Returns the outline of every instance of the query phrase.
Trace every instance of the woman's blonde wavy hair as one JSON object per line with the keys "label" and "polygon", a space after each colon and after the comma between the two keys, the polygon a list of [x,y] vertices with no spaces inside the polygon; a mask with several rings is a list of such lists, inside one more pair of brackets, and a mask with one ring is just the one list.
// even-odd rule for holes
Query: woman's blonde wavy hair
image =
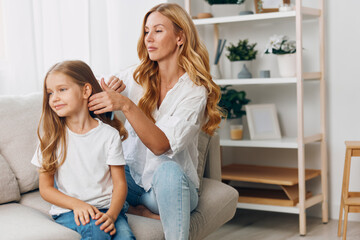
{"label": "woman's blonde wavy hair", "polygon": [[207,120],[202,129],[205,132],[212,135],[217,128],[221,120],[222,112],[218,104],[220,97],[220,88],[214,82],[210,74],[209,57],[207,50],[203,43],[201,42],[194,24],[190,17],[183,8],[176,4],[164,3],[153,7],[145,16],[143,22],[142,30],[137,47],[138,55],[141,62],[135,71],[133,76],[136,82],[141,85],[144,89],[145,94],[140,100],[138,104],[139,108],[151,119],[155,122],[152,113],[156,109],[160,93],[159,85],[158,62],[150,60],[144,41],[145,37],[145,25],[150,14],[154,12],[158,12],[165,16],[172,21],[175,30],[175,34],[183,34],[184,38],[183,44],[179,48],[178,65],[187,72],[190,78],[196,85],[203,86],[207,89],[208,93],[207,103],[205,112]]}
{"label": "woman's blonde wavy hair", "polygon": [[[38,137],[40,141],[40,150],[43,158],[42,167],[39,171],[54,174],[58,168],[64,163],[67,154],[66,141],[66,130],[65,117],[59,117],[51,108],[49,104],[49,97],[47,93],[47,89],[46,80],[50,74],[62,73],[72,78],[75,83],[82,87],[87,83],[91,84],[92,90],[91,96],[92,95],[103,91],[102,90],[90,67],[85,62],[74,60],[76,61],[64,61],[56,64],[50,68],[45,77],[43,91],[43,103],[41,116],[37,131]],[[90,111],[90,115],[94,118],[98,118],[103,122],[110,125],[119,131],[122,141],[127,138],[128,134],[121,121],[115,117],[112,121],[110,113],[97,115]]]}

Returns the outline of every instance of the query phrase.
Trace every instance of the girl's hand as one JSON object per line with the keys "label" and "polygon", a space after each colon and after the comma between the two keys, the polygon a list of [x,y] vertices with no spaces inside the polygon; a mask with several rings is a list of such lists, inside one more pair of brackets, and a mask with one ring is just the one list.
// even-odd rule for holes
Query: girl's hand
{"label": "girl's hand", "polygon": [[117,92],[112,89],[105,83],[103,77],[101,80],[101,87],[102,87],[104,91],[96,94],[90,97],[88,106],[90,111],[94,111],[95,114],[101,114],[107,112],[115,111],[118,110],[122,110],[122,104],[119,103],[119,98],[123,97]]}
{"label": "girl's hand", "polygon": [[115,76],[111,76],[109,80],[107,86],[108,84],[108,87],[119,93],[120,93],[125,90],[126,86],[123,82],[123,81],[118,78]]}
{"label": "girl's hand", "polygon": [[107,233],[110,232],[110,235],[114,235],[116,233],[115,222],[116,219],[114,219],[107,214],[105,213],[100,212],[96,214],[96,219],[98,219],[95,223],[95,225],[99,225],[99,224],[103,223],[99,229]]}
{"label": "girl's hand", "polygon": [[80,226],[80,221],[82,225],[85,225],[90,222],[90,215],[92,219],[96,219],[96,216],[100,211],[95,207],[82,201],[79,201],[76,206],[75,205],[73,209],[74,215],[74,219],[77,226]]}

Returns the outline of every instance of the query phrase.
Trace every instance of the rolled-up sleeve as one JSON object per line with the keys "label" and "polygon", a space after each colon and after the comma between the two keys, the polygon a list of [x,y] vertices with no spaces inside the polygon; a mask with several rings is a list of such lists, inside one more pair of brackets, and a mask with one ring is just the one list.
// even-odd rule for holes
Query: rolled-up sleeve
{"label": "rolled-up sleeve", "polygon": [[194,138],[199,130],[204,119],[204,115],[207,99],[206,94],[205,94],[185,99],[179,104],[177,108],[173,113],[164,115],[156,124],[164,133],[168,139],[170,144],[170,150],[163,154],[171,158],[177,153],[185,149],[189,143],[189,140]]}

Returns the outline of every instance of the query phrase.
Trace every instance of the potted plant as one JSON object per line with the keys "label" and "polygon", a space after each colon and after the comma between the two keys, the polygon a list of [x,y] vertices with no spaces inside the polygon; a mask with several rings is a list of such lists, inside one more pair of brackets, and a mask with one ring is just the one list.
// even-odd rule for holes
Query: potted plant
{"label": "potted plant", "polygon": [[228,52],[227,58],[231,61],[231,66],[232,78],[251,78],[252,76],[251,71],[251,67],[250,62],[255,59],[258,51],[254,49],[257,44],[258,43],[254,43],[250,44],[247,38],[244,40],[239,40],[238,44],[236,45],[230,43],[230,46],[227,46],[226,48]]}
{"label": "potted plant", "polygon": [[237,15],[244,11],[246,9],[245,8],[244,4],[245,0],[204,0],[209,3],[211,11],[211,13],[214,17],[229,16]]}
{"label": "potted plant", "polygon": [[220,137],[225,138],[242,139],[242,132],[243,128],[242,123],[242,117],[247,113],[243,109],[244,105],[249,104],[250,100],[246,98],[246,94],[245,91],[238,91],[234,89],[228,89],[232,85],[228,85],[221,88],[221,97],[220,101],[218,105],[223,109],[225,115],[225,119],[223,119],[220,133]]}
{"label": "potted plant", "polygon": [[269,43],[268,43],[264,52],[266,54],[272,54],[270,53],[277,55],[279,70],[280,76],[285,77],[294,77],[296,74],[296,42],[294,41],[290,41],[288,37],[283,35],[277,36],[279,35],[275,35],[270,38]]}

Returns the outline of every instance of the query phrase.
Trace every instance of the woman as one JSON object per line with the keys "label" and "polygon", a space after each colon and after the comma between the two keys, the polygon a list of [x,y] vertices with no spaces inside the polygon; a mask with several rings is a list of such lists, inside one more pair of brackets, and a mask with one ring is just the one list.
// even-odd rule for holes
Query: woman
{"label": "woman", "polygon": [[[140,65],[124,72],[119,77],[124,83],[111,79],[108,86],[101,80],[102,87],[105,91],[90,97],[89,108],[97,114],[117,110],[122,111],[127,119],[125,126],[129,133],[129,139],[123,142],[125,160],[127,164],[126,175],[128,186],[127,202],[136,208],[130,208],[129,212],[138,212],[144,210],[144,206],[153,213],[160,215],[166,239],[188,239],[189,234],[190,214],[197,206],[199,181],[196,170],[198,162],[198,137],[200,129],[212,136],[221,120],[221,115],[217,105],[220,94],[220,89],[212,80],[209,70],[209,63],[208,52],[199,39],[197,31],[189,15],[179,6],[175,4],[161,4],[152,8],[144,17],[143,28],[138,44],[138,54],[141,61]],[[120,89],[121,94],[111,89]],[[143,214],[149,213],[145,210]]]}

